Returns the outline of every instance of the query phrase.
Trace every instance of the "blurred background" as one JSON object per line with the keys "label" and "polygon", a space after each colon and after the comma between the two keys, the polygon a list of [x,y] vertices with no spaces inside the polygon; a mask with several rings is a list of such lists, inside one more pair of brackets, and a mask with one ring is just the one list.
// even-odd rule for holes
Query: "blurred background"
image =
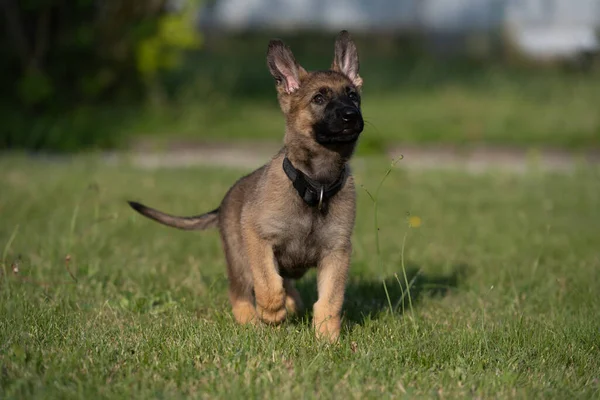
{"label": "blurred background", "polygon": [[0,4],[2,25],[0,40],[0,148],[69,152],[85,150],[167,146],[171,143],[252,141],[281,142],[284,123],[277,106],[273,84],[265,63],[267,41],[275,36],[284,39],[292,48],[298,61],[307,69],[323,69],[330,65],[336,32],[348,28],[358,45],[364,82],[364,113],[367,125],[358,151],[374,154],[396,144],[485,145],[587,149],[600,145],[600,43],[600,0],[154,0],[143,1],[123,0],[3,0]]}

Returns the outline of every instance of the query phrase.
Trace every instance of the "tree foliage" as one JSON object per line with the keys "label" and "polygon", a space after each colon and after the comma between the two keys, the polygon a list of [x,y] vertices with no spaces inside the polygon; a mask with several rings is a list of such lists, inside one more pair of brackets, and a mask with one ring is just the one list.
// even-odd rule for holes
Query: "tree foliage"
{"label": "tree foliage", "polygon": [[137,90],[143,87],[143,82],[154,77],[159,70],[177,67],[183,51],[196,48],[200,45],[200,39],[193,24],[193,14],[196,10],[194,0],[182,1],[175,10],[173,1],[161,0],[136,1],[130,0],[78,0],[69,2],[58,0],[4,0],[0,9],[6,22],[6,29],[2,37],[3,46],[4,76],[13,85],[9,93],[24,106],[35,106],[62,102],[95,100],[111,94],[113,90]]}
{"label": "tree foliage", "polygon": [[[157,76],[162,71],[177,67],[184,51],[199,48],[201,40],[194,23],[198,0],[18,0],[1,0],[0,5],[0,19],[4,27],[0,31],[0,72],[4,90],[0,93],[3,113],[12,115],[17,109],[21,118],[47,117],[52,114],[61,115],[74,108],[125,99],[139,100],[156,86]],[[17,126],[5,123],[0,138],[0,147],[5,147],[23,138],[27,130],[22,121],[17,124],[21,131],[17,137]]]}

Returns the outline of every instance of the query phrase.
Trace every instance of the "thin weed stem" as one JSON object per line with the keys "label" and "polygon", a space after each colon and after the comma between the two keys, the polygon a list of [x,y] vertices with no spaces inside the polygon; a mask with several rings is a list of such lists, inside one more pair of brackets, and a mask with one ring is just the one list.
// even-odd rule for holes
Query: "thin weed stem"
{"label": "thin weed stem", "polygon": [[9,290],[8,279],[7,279],[9,275],[7,259],[8,253],[12,244],[15,239],[19,229],[19,225],[16,225],[3,250],[1,264],[2,264],[3,272],[5,278],[7,289],[8,292]]}
{"label": "thin weed stem", "polygon": [[[384,182],[390,174],[392,170],[399,161],[403,159],[402,155],[392,161],[390,167],[386,171],[384,175],[380,181],[377,187],[374,195],[367,189],[363,186],[361,186],[366,192],[373,203],[374,207],[373,218],[374,227],[375,231],[376,253],[377,257],[377,264],[379,271],[383,270],[383,260],[381,254],[381,249],[379,237],[378,208],[379,198],[379,194]],[[393,309],[385,281],[384,279],[383,284],[385,293],[388,301],[389,309],[390,313],[393,313]]]}
{"label": "thin weed stem", "polygon": [[69,239],[67,252],[70,253],[72,248],[74,232],[75,230],[77,219],[79,211],[79,203],[75,204],[75,208],[70,222],[70,226]]}
{"label": "thin weed stem", "polygon": [[15,239],[19,229],[19,225],[16,225],[4,248],[2,255],[2,264],[6,266],[6,261],[8,253],[9,250],[14,240]]}
{"label": "thin weed stem", "polygon": [[409,305],[413,327],[416,331],[417,328],[415,319],[413,306],[412,302],[411,287],[414,282],[420,271],[418,271],[409,284],[406,272],[404,256],[406,240],[408,235],[408,230],[406,232],[403,239],[401,251],[401,263],[402,271],[404,279],[404,282],[406,286],[406,291],[408,295]]}
{"label": "thin weed stem", "polygon": [[393,313],[394,309],[393,308],[389,294],[385,280],[383,280],[383,285],[386,296],[388,302],[389,308],[389,312],[392,313]]}

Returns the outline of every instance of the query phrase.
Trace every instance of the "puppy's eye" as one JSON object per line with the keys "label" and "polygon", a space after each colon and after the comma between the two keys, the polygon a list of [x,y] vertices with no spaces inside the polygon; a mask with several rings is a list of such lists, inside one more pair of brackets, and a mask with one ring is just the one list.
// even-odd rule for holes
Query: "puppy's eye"
{"label": "puppy's eye", "polygon": [[354,92],[350,92],[348,95],[348,96],[350,100],[355,102],[358,101],[358,95]]}
{"label": "puppy's eye", "polygon": [[325,103],[325,97],[321,94],[317,94],[313,97],[312,102],[318,105],[321,105]]}

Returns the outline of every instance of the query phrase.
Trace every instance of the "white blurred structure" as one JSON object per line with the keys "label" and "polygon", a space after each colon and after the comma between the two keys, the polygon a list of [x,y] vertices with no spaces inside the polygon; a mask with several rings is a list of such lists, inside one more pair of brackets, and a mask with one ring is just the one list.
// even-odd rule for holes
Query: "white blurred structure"
{"label": "white blurred structure", "polygon": [[506,20],[510,27],[513,38],[521,50],[530,55],[537,58],[562,57],[570,57],[582,52],[597,52],[599,48],[598,33],[600,26],[600,0],[524,0],[509,2]]}
{"label": "white blurred structure", "polygon": [[351,27],[352,31],[422,32],[439,36],[478,31],[500,31],[508,28],[514,41],[519,48],[532,56],[539,57],[571,56],[582,52],[598,50],[597,32],[600,27],[600,0],[212,0],[201,12],[201,25],[203,29],[234,30],[247,30],[264,29],[281,31],[303,29],[334,30]]}

